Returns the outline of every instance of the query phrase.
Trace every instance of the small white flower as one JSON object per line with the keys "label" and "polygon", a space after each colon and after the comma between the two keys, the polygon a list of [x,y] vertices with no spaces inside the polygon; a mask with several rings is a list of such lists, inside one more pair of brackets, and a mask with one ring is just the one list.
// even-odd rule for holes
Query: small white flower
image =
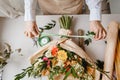
{"label": "small white flower", "polygon": [[43,60],[42,59],[38,59],[38,60],[34,65],[35,68],[37,68],[38,64],[40,64]]}
{"label": "small white flower", "polygon": [[77,59],[77,55],[74,55],[75,59]]}
{"label": "small white flower", "polygon": [[58,60],[58,64],[57,62],[56,66],[64,66],[64,62],[62,60]]}
{"label": "small white flower", "polygon": [[78,69],[80,66],[78,63],[75,65],[75,69]]}
{"label": "small white flower", "polygon": [[38,61],[39,63],[43,61],[42,59],[38,59]]}
{"label": "small white flower", "polygon": [[35,70],[36,69],[39,63],[40,62],[36,62],[34,65]]}
{"label": "small white flower", "polygon": [[77,72],[77,74],[80,74],[80,72]]}
{"label": "small white flower", "polygon": [[51,52],[49,49],[45,54],[46,57],[52,57]]}

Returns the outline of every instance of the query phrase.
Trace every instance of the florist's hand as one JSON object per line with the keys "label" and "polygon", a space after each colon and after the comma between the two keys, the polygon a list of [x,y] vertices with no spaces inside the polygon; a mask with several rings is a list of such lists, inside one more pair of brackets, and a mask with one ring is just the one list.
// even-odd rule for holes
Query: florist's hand
{"label": "florist's hand", "polygon": [[25,30],[24,34],[28,37],[30,38],[34,38],[34,37],[38,36],[39,32],[37,25],[35,21],[26,21],[25,26]]}
{"label": "florist's hand", "polygon": [[95,33],[94,39],[97,40],[103,39],[106,38],[107,32],[106,34],[106,30],[105,30],[100,22],[101,21],[91,21],[90,24],[90,31]]}

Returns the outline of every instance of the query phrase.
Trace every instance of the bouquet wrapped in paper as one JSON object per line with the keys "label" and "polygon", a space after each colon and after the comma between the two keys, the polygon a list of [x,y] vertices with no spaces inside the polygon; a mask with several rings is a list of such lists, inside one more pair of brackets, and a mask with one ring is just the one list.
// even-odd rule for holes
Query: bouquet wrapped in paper
{"label": "bouquet wrapped in paper", "polygon": [[84,51],[84,50],[74,43],[70,37],[89,37],[89,38],[88,42],[90,39],[90,37],[94,35],[94,33],[88,32],[90,33],[86,35],[88,36],[77,36],[71,35],[70,27],[72,22],[72,18],[74,17],[67,16],[63,16],[59,18],[60,28],[59,34],[54,34],[57,36],[61,36],[60,38],[52,41],[42,47],[30,57],[31,66],[25,69],[24,70],[23,72],[17,75],[16,74],[15,80],[19,80],[22,79],[27,73],[29,77],[34,76],[32,77],[37,77],[48,76],[48,79],[51,80],[99,80],[100,76],[100,72],[102,73],[106,73],[100,69],[92,60]]}

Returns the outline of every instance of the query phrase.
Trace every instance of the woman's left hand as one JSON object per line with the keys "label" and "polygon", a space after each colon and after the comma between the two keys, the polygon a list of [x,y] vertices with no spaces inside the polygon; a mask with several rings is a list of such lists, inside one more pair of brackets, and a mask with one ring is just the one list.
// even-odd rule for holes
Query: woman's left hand
{"label": "woman's left hand", "polygon": [[106,31],[102,25],[100,21],[90,21],[90,31],[95,33],[94,39],[97,40],[105,39],[107,34]]}

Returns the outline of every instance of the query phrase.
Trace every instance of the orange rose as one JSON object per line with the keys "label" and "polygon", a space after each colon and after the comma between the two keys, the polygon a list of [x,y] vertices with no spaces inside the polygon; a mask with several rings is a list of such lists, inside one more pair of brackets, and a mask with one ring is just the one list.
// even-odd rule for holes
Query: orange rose
{"label": "orange rose", "polygon": [[52,55],[55,56],[57,55],[58,49],[55,45],[52,49]]}

